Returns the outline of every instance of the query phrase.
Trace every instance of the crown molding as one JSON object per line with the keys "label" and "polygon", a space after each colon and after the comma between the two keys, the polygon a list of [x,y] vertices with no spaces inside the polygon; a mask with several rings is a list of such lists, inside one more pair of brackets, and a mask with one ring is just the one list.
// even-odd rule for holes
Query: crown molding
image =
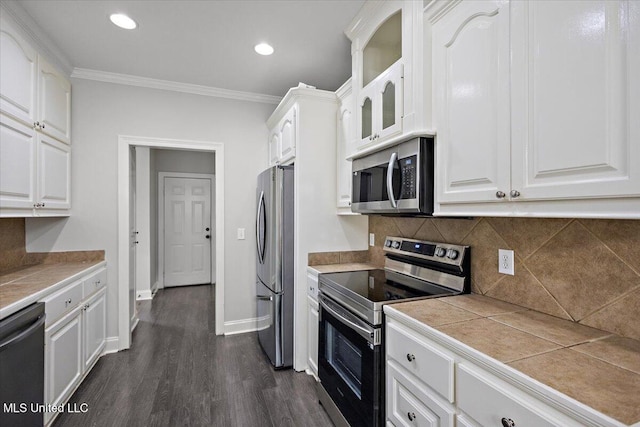
{"label": "crown molding", "polygon": [[214,97],[253,102],[271,104],[278,104],[282,98],[276,96],[247,92],[231,90],[213,87],[178,82],[131,75],[89,69],[81,68],[74,68],[71,77],[81,79],[148,88],[193,94]]}
{"label": "crown molding", "polygon": [[35,21],[19,3],[18,1],[0,1],[0,12],[10,19],[10,25],[12,22],[32,46],[51,63],[55,65],[69,77],[73,69],[73,65],[69,59],[58,46],[56,46],[50,38],[43,32]]}

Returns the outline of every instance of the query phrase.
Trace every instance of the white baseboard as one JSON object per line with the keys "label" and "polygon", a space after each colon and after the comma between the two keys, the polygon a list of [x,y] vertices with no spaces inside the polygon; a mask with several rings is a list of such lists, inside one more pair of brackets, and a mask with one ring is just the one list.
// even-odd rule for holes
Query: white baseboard
{"label": "white baseboard", "polygon": [[264,316],[259,318],[253,318],[231,321],[224,322],[224,336],[231,335],[256,331],[263,329],[269,326],[269,320],[270,316]]}
{"label": "white baseboard", "polygon": [[150,300],[153,298],[153,294],[152,290],[140,290],[136,293],[138,294],[136,300],[139,301],[146,300]]}
{"label": "white baseboard", "polygon": [[159,286],[159,281],[156,281],[152,286],[151,288],[152,296],[156,296],[155,295],[158,290],[160,285]]}
{"label": "white baseboard", "polygon": [[132,334],[138,324],[140,319],[138,318],[140,317],[136,317],[131,327],[131,330]]}
{"label": "white baseboard", "polygon": [[105,347],[103,351],[103,355],[106,354],[114,353],[119,351],[119,338],[116,336],[112,337],[110,337],[106,338],[106,342]]}

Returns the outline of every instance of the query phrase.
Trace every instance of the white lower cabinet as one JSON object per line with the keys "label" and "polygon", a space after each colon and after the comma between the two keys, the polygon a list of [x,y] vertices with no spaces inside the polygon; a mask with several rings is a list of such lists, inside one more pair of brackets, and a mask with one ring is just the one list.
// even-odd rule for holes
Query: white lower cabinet
{"label": "white lower cabinet", "polygon": [[312,374],[317,378],[318,376],[318,335],[319,307],[318,302],[309,296],[308,299],[308,366]]}
{"label": "white lower cabinet", "polygon": [[[65,403],[102,354],[106,343],[106,269],[102,268],[70,284],[44,299],[47,320],[45,332],[45,404],[57,406]],[[51,423],[56,415],[53,411],[44,414],[44,425]]]}
{"label": "white lower cabinet", "polygon": [[[82,348],[82,307],[78,306],[73,310],[45,331],[45,404],[58,405],[65,402],[80,381],[83,373]],[[54,413],[46,412],[44,418],[45,425],[53,418]]]}
{"label": "white lower cabinet", "polygon": [[561,398],[561,393],[555,391],[535,392],[537,386],[532,379],[531,384],[499,362],[492,364],[485,361],[487,357],[478,352],[478,359],[470,355],[468,347],[395,310],[390,306],[385,306],[386,396],[386,419],[388,425],[401,426],[419,426],[496,427],[506,425],[521,427],[542,427],[617,426],[621,425],[593,409],[587,408],[569,398]]}
{"label": "white lower cabinet", "polygon": [[318,379],[318,346],[319,314],[319,306],[317,298],[318,290],[318,277],[316,273],[308,272],[307,275],[307,311],[308,315],[307,320],[307,359],[308,372]]}

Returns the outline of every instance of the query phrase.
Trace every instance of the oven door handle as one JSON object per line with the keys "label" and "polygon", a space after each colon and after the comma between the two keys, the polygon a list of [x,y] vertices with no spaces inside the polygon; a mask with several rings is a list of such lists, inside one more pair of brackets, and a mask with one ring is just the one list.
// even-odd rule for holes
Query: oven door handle
{"label": "oven door handle", "polygon": [[322,308],[326,310],[332,315],[344,324],[355,330],[356,332],[368,341],[372,341],[374,337],[374,332],[363,327],[355,323],[339,313],[329,306],[321,296],[320,301],[319,301]]}
{"label": "oven door handle", "polygon": [[388,165],[387,171],[386,182],[389,200],[393,208],[397,208],[397,202],[393,190],[393,169],[397,160],[398,155],[397,152],[392,152]]}

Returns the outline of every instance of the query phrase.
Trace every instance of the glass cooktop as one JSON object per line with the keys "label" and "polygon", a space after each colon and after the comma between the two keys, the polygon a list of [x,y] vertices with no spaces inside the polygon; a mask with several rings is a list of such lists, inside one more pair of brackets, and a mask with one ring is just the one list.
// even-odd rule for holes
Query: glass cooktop
{"label": "glass cooktop", "polygon": [[443,287],[396,273],[390,273],[381,269],[370,270],[323,274],[322,277],[324,282],[334,287],[340,287],[369,301],[377,303],[416,298],[421,298],[438,295],[442,296],[453,293],[452,291]]}

